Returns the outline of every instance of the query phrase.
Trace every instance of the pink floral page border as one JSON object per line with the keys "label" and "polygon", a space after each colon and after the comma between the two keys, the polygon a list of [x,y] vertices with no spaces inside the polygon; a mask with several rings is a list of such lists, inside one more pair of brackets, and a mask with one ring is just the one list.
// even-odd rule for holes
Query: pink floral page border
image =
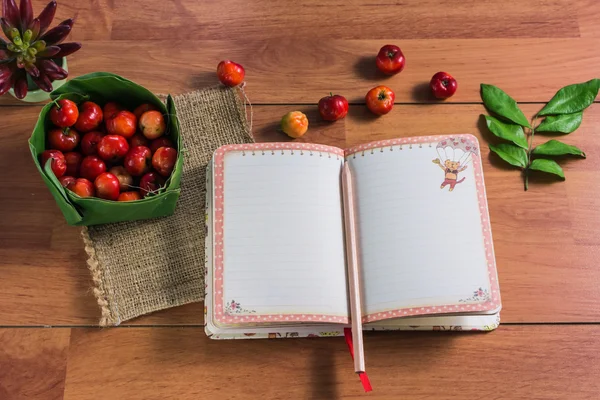
{"label": "pink floral page border", "polygon": [[[405,308],[376,313],[363,316],[363,323],[379,321],[386,319],[419,315],[467,312],[487,311],[495,309],[501,306],[500,294],[492,238],[484,181],[479,148],[472,158],[473,163],[481,222],[484,241],[489,280],[491,288],[491,293],[488,301],[476,304],[450,304],[438,306]],[[479,141],[475,136],[467,134],[428,136],[402,138],[372,142],[351,147],[345,150],[346,158],[360,152],[386,148],[392,146],[415,146],[422,147],[426,144],[433,148],[438,142],[452,138],[464,138],[474,142],[479,146]]]}
{"label": "pink floral page border", "polygon": [[214,228],[215,235],[214,246],[214,271],[213,292],[215,309],[213,318],[220,323],[229,324],[277,322],[304,322],[337,323],[347,324],[350,320],[344,316],[317,314],[243,314],[237,315],[227,313],[226,307],[227,303],[224,298],[223,282],[224,266],[223,242],[224,180],[224,164],[225,154],[229,152],[242,152],[248,155],[266,155],[285,150],[296,151],[298,155],[321,155],[325,153],[343,158],[345,152],[339,148],[324,145],[305,143],[291,142],[287,143],[263,143],[228,145],[219,147],[214,153],[214,215],[215,219]]}

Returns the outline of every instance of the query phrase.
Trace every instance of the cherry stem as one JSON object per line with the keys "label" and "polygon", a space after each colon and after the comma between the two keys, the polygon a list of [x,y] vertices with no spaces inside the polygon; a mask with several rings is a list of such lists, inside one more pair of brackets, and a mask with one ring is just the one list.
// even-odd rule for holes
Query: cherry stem
{"label": "cherry stem", "polygon": [[57,99],[55,99],[50,102],[52,103],[56,106],[59,111],[61,108],[60,104],[59,104]]}

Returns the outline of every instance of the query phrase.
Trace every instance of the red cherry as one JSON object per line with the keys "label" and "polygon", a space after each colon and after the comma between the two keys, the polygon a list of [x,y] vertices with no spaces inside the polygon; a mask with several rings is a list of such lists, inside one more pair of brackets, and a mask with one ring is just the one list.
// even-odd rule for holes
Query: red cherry
{"label": "red cherry", "polygon": [[144,175],[140,180],[140,191],[143,197],[156,191],[165,184],[165,180],[161,176],[154,172],[149,172]]}
{"label": "red cherry", "polygon": [[97,155],[97,146],[104,136],[103,132],[96,131],[87,132],[83,137],[81,141],[81,150],[84,155]]}
{"label": "red cherry", "polygon": [[217,69],[217,75],[220,81],[225,85],[230,87],[238,85],[242,83],[244,79],[245,75],[245,70],[241,65],[229,60],[224,60],[219,63]]}
{"label": "red cherry", "polygon": [[152,153],[153,155],[159,147],[175,147],[172,141],[168,138],[164,136],[162,136],[157,139],[153,140],[149,146]]}
{"label": "red cherry", "polygon": [[120,184],[118,178],[113,174],[108,172],[104,172],[97,177],[94,181],[94,187],[95,187],[97,196],[103,199],[112,200],[117,200],[120,192]]}
{"label": "red cherry", "polygon": [[67,166],[66,174],[70,176],[77,177],[79,176],[80,165],[83,158],[82,154],[77,152],[69,152],[64,154]]}
{"label": "red cherry", "polygon": [[94,186],[90,180],[83,178],[77,178],[75,182],[69,185],[68,189],[72,191],[76,194],[81,197],[91,197],[95,196],[95,191]]}
{"label": "red cherry", "polygon": [[457,88],[457,81],[449,74],[445,72],[437,72],[432,78],[430,82],[430,87],[433,94],[436,98],[441,99],[445,99],[450,97],[456,92]]}
{"label": "red cherry", "polygon": [[129,151],[126,156],[124,162],[125,169],[133,176],[140,176],[144,174],[149,171],[152,164],[152,155],[150,149],[144,146],[137,146]]}
{"label": "red cherry", "polygon": [[96,103],[89,101],[85,101],[80,107],[79,116],[75,124],[76,129],[81,132],[87,132],[98,128],[101,123],[103,119],[103,113],[101,108]]}
{"label": "red cherry", "polygon": [[106,161],[115,162],[121,159],[126,155],[129,150],[129,144],[126,139],[122,136],[118,135],[107,135],[102,138],[97,148],[98,154],[102,159]]}
{"label": "red cherry", "polygon": [[97,176],[106,171],[106,165],[103,160],[96,156],[87,156],[82,160],[80,168],[80,176],[93,182]]}
{"label": "red cherry", "polygon": [[66,99],[56,101],[56,103],[51,109],[49,113],[50,119],[54,125],[62,128],[69,127],[75,124],[79,116],[79,112],[76,104],[73,101]]}
{"label": "red cherry", "polygon": [[391,75],[396,74],[400,72],[404,69],[406,61],[404,56],[401,50],[398,46],[392,45],[384,45],[380,50],[376,58],[376,64],[379,70],[386,74]]}
{"label": "red cherry", "polygon": [[177,152],[174,148],[168,147],[160,147],[154,154],[152,158],[152,165],[155,170],[164,177],[168,177],[171,173],[175,165],[177,158]]}
{"label": "red cherry", "polygon": [[59,150],[63,152],[67,152],[71,151],[75,149],[79,143],[80,137],[79,133],[75,130],[71,128],[64,128],[60,129],[51,129],[48,134],[48,138],[49,148]]}
{"label": "red cherry", "polygon": [[41,155],[41,166],[43,170],[46,164],[49,159],[52,159],[51,164],[51,168],[54,174],[58,178],[62,177],[66,173],[67,167],[66,161],[63,153],[57,150],[45,150]]}
{"label": "red cherry", "polygon": [[344,96],[338,95],[332,95],[321,98],[318,103],[318,109],[321,116],[324,120],[329,121],[333,121],[344,118],[348,112],[348,102]]}

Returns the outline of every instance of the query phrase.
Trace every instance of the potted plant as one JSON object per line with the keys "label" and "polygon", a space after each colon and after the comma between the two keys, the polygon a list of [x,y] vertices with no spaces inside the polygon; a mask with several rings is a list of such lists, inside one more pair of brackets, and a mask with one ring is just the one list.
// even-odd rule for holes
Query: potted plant
{"label": "potted plant", "polygon": [[49,93],[63,84],[68,76],[66,57],[81,48],[81,43],[61,43],[71,31],[74,19],[67,19],[52,29],[48,29],[54,17],[57,6],[57,1],[53,0],[44,8],[37,18],[34,18],[31,0],[21,0],[19,8],[14,0],[2,0],[2,17],[0,23],[3,32],[7,39],[0,38],[0,96],[8,92],[18,99],[28,102],[38,102],[50,99]]}

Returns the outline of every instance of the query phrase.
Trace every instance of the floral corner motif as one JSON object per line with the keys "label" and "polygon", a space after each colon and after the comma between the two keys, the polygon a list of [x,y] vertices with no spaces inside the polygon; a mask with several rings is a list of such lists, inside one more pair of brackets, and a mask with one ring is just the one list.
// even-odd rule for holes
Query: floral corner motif
{"label": "floral corner motif", "polygon": [[459,302],[464,302],[462,303],[471,302],[486,302],[490,300],[490,295],[488,289],[483,289],[481,287],[474,291],[472,296],[468,298],[464,299],[460,299]]}
{"label": "floral corner motif", "polygon": [[246,308],[241,307],[240,303],[235,301],[236,300],[230,300],[232,301],[226,303],[225,307],[225,311],[227,314],[231,314],[252,313],[256,313],[256,311],[254,310],[244,309]]}

